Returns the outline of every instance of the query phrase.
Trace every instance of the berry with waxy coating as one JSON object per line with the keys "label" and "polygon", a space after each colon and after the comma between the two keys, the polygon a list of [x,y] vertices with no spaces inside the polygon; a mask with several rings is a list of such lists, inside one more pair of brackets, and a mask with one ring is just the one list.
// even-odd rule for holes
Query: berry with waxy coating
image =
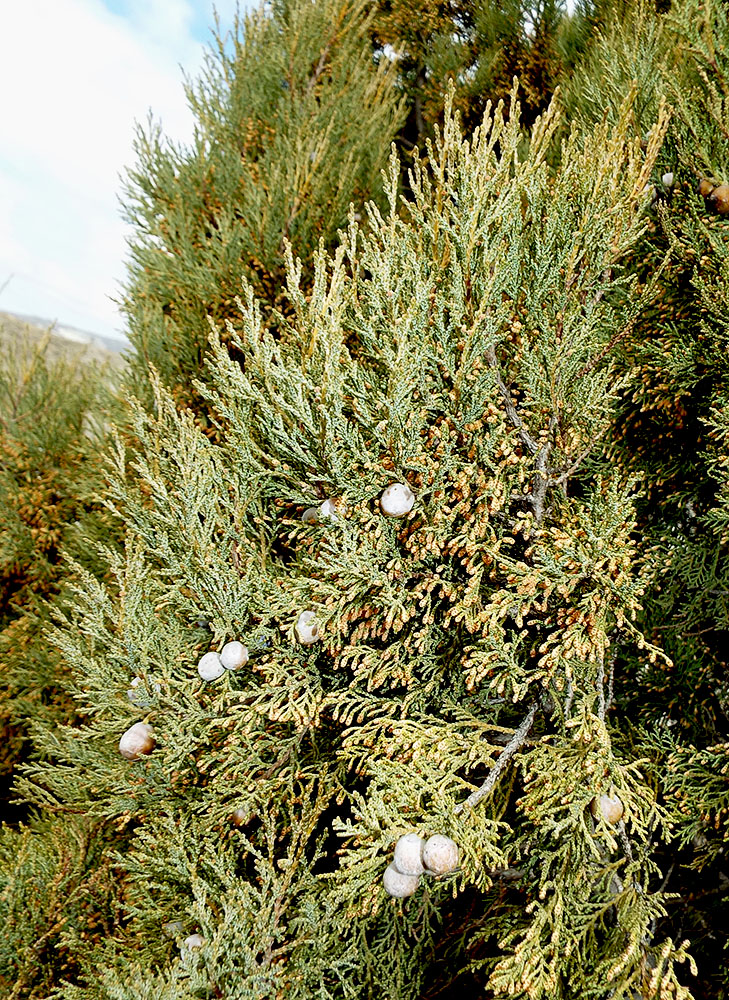
{"label": "berry with waxy coating", "polygon": [[151,753],[155,746],[154,731],[150,725],[139,721],[129,728],[122,736],[119,743],[119,750],[122,756],[130,761]]}
{"label": "berry with waxy coating", "polygon": [[303,645],[311,645],[318,641],[320,637],[320,631],[315,612],[310,610],[301,612],[297,620],[295,631],[298,642]]}
{"label": "berry with waxy coating", "polygon": [[459,857],[459,850],[457,844],[451,838],[441,835],[434,835],[426,841],[423,851],[423,860],[427,869],[435,874],[441,875],[453,871],[458,867]]}
{"label": "berry with waxy coating", "polygon": [[339,520],[339,513],[337,505],[333,500],[329,499],[323,501],[319,508],[319,519],[322,521],[335,521]]}
{"label": "berry with waxy coating", "polygon": [[225,670],[218,653],[210,651],[201,658],[198,665],[198,672],[201,678],[206,681],[210,681],[218,678],[224,674]]}
{"label": "berry with waxy coating", "polygon": [[423,856],[424,840],[416,834],[412,833],[400,837],[395,847],[393,863],[400,873],[406,875],[421,875],[424,871]]}
{"label": "berry with waxy coating", "polygon": [[225,644],[220,654],[220,660],[224,668],[228,670],[237,670],[248,662],[249,656],[249,652],[247,647],[238,641],[233,641]]}
{"label": "berry with waxy coating", "polygon": [[388,516],[393,517],[401,517],[408,513],[414,505],[415,497],[407,484],[401,483],[396,483],[386,488],[380,499],[380,506],[383,513]]}
{"label": "berry with waxy coating", "polygon": [[393,862],[388,866],[383,875],[383,885],[387,893],[394,898],[405,898],[410,896],[417,890],[420,880],[419,876],[409,875],[404,874],[398,871]]}

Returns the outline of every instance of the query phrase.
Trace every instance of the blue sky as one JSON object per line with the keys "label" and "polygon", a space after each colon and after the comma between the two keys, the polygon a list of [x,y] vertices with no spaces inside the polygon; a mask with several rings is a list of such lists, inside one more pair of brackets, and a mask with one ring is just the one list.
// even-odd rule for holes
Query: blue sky
{"label": "blue sky", "polygon": [[[22,0],[4,5],[0,23],[0,90],[4,97],[0,135],[0,310],[32,315],[106,336],[121,335],[123,325],[112,300],[124,275],[125,229],[118,203],[123,169],[133,163],[132,139],[135,121],[145,121],[149,108],[175,142],[189,139],[193,123],[183,95],[183,70],[195,76],[213,23],[213,0]],[[233,23],[236,0],[215,0],[223,30]]]}

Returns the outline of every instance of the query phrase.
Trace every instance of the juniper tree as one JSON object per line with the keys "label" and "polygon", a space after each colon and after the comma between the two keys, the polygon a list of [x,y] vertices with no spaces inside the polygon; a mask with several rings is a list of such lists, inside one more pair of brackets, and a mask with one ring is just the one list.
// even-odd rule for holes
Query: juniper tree
{"label": "juniper tree", "polygon": [[151,363],[184,406],[192,402],[192,380],[200,376],[207,343],[207,316],[221,323],[233,313],[242,275],[262,301],[274,306],[279,299],[283,242],[288,239],[304,262],[309,260],[320,239],[328,244],[345,220],[348,204],[369,198],[400,119],[393,69],[385,60],[376,67],[367,39],[370,18],[365,0],[326,0],[315,4],[294,0],[282,0],[236,19],[229,35],[218,30],[198,80],[187,82],[187,96],[195,121],[195,136],[190,146],[174,146],[154,121],[137,133],[137,164],[128,177],[123,207],[133,227],[129,276],[122,303],[135,353],[130,370],[138,390]]}
{"label": "juniper tree", "polygon": [[94,488],[99,486],[96,456],[99,446],[99,423],[102,397],[108,394],[109,372],[69,349],[70,357],[55,356],[49,335],[35,342],[21,329],[3,329],[0,344],[0,507],[3,516],[0,537],[0,664],[2,668],[1,716],[3,733],[1,769],[5,818],[9,818],[7,801],[13,770],[24,750],[31,721],[51,725],[74,714],[59,673],[59,658],[41,632],[48,615],[47,600],[63,590],[67,572],[61,563],[61,551],[68,546],[91,567],[96,561],[92,550],[85,551],[88,540],[103,529],[102,523],[95,524]]}
{"label": "juniper tree", "polygon": [[[725,619],[724,223],[692,189],[696,173],[723,180],[723,10],[686,2],[665,22],[642,10],[625,27],[607,24],[564,101],[528,130],[516,104],[498,110],[468,139],[451,111],[398,198],[402,164],[392,158],[383,198],[313,257],[284,241],[286,285],[272,297],[250,273],[212,318],[206,366],[193,386],[156,345],[162,375],[137,363],[133,397],[111,462],[106,502],[126,536],[124,551],[105,551],[106,576],[76,566],[74,596],[53,637],[75,678],[76,725],[37,732],[38,762],[27,768],[19,790],[36,808],[62,817],[4,837],[2,906],[10,932],[0,968],[19,996],[67,977],[54,995],[71,998],[436,996],[613,997],[721,996],[726,977],[711,922],[720,927],[727,787],[721,627]],[[449,835],[459,847],[459,871],[420,877],[416,893],[400,902],[387,896],[381,881],[401,835]],[[251,658],[226,671],[217,654],[232,640],[246,642]],[[402,518],[386,517],[383,494],[394,485],[412,507]],[[144,727],[137,760],[120,756],[119,739],[131,727]],[[36,885],[42,902],[34,921],[17,919]],[[195,667],[205,654],[219,675],[204,683]],[[82,902],[87,884],[97,893],[89,909]],[[669,121],[662,95],[677,107]]]}
{"label": "juniper tree", "polygon": [[702,177],[709,191],[727,176],[726,63],[729,29],[723,5],[684,3],[658,22],[644,10],[631,24],[611,27],[597,47],[574,107],[591,119],[605,107],[615,114],[617,99],[635,77],[649,119],[662,91],[676,108],[650,189],[652,222],[635,263],[646,274],[663,264],[659,295],[624,344],[633,386],[620,406],[612,453],[624,468],[640,471],[644,484],[638,522],[644,539],[644,560],[651,578],[644,604],[643,627],[668,653],[671,661],[658,669],[641,670],[628,660],[620,697],[629,714],[660,727],[649,744],[681,833],[682,852],[669,858],[674,868],[669,887],[679,895],[672,920],[690,933],[708,976],[702,996],[726,996],[727,973],[716,929],[726,921],[725,881],[721,856],[726,838],[725,812],[729,793],[726,776],[727,695],[724,644],[727,616],[725,511],[726,333],[726,222],[712,201],[697,190]]}
{"label": "juniper tree", "polygon": [[[126,529],[125,553],[108,555],[109,584],[79,569],[76,599],[55,639],[77,671],[75,693],[84,724],[38,735],[43,760],[28,767],[19,790],[40,807],[80,812],[128,832],[117,862],[128,905],[123,923],[84,955],[86,980],[57,994],[66,997],[427,996],[453,987],[528,997],[691,996],[675,969],[687,957],[684,943],[657,933],[666,906],[655,845],[670,834],[658,776],[636,756],[630,721],[610,716],[617,636],[646,667],[664,654],[635,625],[646,581],[636,567],[635,506],[639,482],[600,464],[626,377],[617,364],[615,345],[651,301],[655,283],[640,284],[626,266],[649,221],[639,206],[667,125],[661,109],[643,150],[629,99],[615,123],[575,131],[555,150],[560,120],[555,106],[526,133],[517,106],[498,108],[468,140],[450,110],[426,163],[416,159],[407,203],[399,201],[397,157],[386,174],[386,211],[370,203],[365,226],[351,213],[337,249],[317,253],[310,292],[299,260],[287,247],[286,310],[272,320],[247,283],[224,330],[213,319],[206,377],[196,384],[217,432],[213,441],[152,372],[153,407],[130,401],[135,447],[117,446],[106,500]],[[416,894],[404,902],[388,899],[380,883],[396,841],[405,833],[448,835],[461,851],[458,873],[422,879]],[[240,669],[203,683],[195,667],[201,656],[237,639],[252,655]],[[153,727],[144,754],[130,762],[117,751],[123,731],[141,722]],[[382,492],[399,482],[412,494],[412,509],[401,519],[384,515]],[[317,641],[303,645],[302,612],[314,615]],[[603,809],[603,797],[617,799],[618,813]],[[332,500],[317,518],[303,513]]]}
{"label": "juniper tree", "polygon": [[3,324],[0,354],[0,599],[0,718],[2,722],[2,828],[0,832],[0,910],[4,930],[0,947],[0,992],[9,998],[46,996],[61,976],[74,976],[79,943],[90,935],[96,936],[116,918],[107,834],[103,829],[77,818],[29,815],[10,790],[13,773],[32,753],[33,729],[49,733],[76,718],[76,707],[68,689],[70,669],[44,631],[52,617],[54,601],[62,601],[72,580],[62,552],[73,553],[89,570],[104,573],[94,548],[101,538],[111,545],[110,526],[94,497],[101,485],[99,460],[105,422],[114,410],[109,393],[111,373],[68,344],[61,353],[49,335],[34,341],[9,320]]}

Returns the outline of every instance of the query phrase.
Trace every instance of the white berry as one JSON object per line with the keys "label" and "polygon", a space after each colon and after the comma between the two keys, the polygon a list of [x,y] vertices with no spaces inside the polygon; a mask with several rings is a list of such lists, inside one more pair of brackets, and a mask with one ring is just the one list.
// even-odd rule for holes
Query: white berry
{"label": "white berry", "polygon": [[383,885],[387,893],[391,896],[397,898],[405,898],[410,896],[417,890],[420,880],[419,876],[408,875],[399,872],[393,863],[388,866],[383,875]]}
{"label": "white berry", "polygon": [[673,172],[666,172],[662,177],[662,182],[664,186],[669,189],[673,186],[674,182],[674,176]]}
{"label": "white berry", "polygon": [[445,874],[454,870],[458,867],[459,857],[459,850],[457,845],[451,838],[440,835],[433,835],[426,841],[423,851],[423,860],[427,869],[433,873],[439,875]]}
{"label": "white berry", "polygon": [[313,644],[319,640],[320,636],[319,624],[316,620],[316,613],[313,611],[303,611],[299,616],[295,627],[296,637],[300,644],[305,645],[309,645]]}
{"label": "white berry", "polygon": [[150,754],[155,746],[154,730],[147,723],[139,722],[129,728],[122,736],[119,743],[119,750],[122,756],[129,760],[135,760],[144,755]]}
{"label": "white berry", "polygon": [[150,708],[154,702],[154,696],[161,693],[161,685],[157,682],[151,683],[150,688],[153,694],[148,693],[148,689],[144,687],[144,682],[141,677],[135,676],[130,683],[130,687],[127,691],[127,699],[139,708]]}
{"label": "white berry", "polygon": [[320,508],[316,507],[312,507],[305,510],[302,516],[302,522],[309,524],[317,523],[319,519]]}
{"label": "white berry", "polygon": [[393,863],[396,868],[401,874],[414,876],[421,875],[425,869],[422,858],[424,843],[423,839],[416,834],[412,833],[400,837],[395,847]]}
{"label": "white berry", "polygon": [[233,641],[224,645],[220,655],[220,660],[224,668],[228,670],[237,670],[248,662],[249,656],[249,652],[246,646],[237,641]]}
{"label": "white berry", "polygon": [[205,939],[198,933],[194,933],[185,938],[182,944],[182,949],[193,950],[198,950],[204,945]]}
{"label": "white berry", "polygon": [[612,825],[616,824],[622,819],[624,812],[624,807],[622,802],[618,796],[610,796],[603,794],[598,798],[593,799],[591,807],[592,813],[596,818],[600,813],[604,820]]}
{"label": "white berry", "polygon": [[216,679],[223,675],[225,670],[218,653],[211,651],[201,657],[198,666],[198,672],[201,678],[206,681],[211,681]]}
{"label": "white berry", "polygon": [[407,484],[401,483],[395,483],[388,487],[383,493],[380,499],[380,506],[383,513],[388,516],[393,517],[401,517],[408,513],[412,508],[415,500],[415,496]]}
{"label": "white berry", "polygon": [[323,501],[319,508],[319,519],[322,521],[330,520],[335,521],[339,520],[339,514],[336,504],[330,499]]}

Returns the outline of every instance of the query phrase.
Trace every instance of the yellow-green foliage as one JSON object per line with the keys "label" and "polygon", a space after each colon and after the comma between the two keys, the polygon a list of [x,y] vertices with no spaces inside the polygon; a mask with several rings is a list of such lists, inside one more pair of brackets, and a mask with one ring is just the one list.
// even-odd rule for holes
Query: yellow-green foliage
{"label": "yellow-green foliage", "polygon": [[[36,756],[16,787],[37,809],[97,822],[106,839],[97,864],[124,905],[99,933],[74,936],[73,981],[57,986],[53,1000],[311,999],[417,1000],[458,995],[545,1000],[725,997],[727,979],[715,929],[726,922],[723,862],[728,829],[725,638],[727,617],[727,224],[694,193],[692,171],[724,171],[721,136],[729,31],[723,9],[683,0],[664,21],[642,6],[621,29],[606,19],[580,79],[529,129],[514,96],[467,136],[449,102],[440,134],[414,160],[402,198],[402,161],[393,152],[380,201],[351,208],[340,236],[314,253],[272,228],[280,284],[232,274],[242,245],[232,240],[222,308],[202,308],[219,291],[209,246],[227,247],[240,221],[232,209],[220,241],[177,207],[179,246],[155,272],[163,228],[153,190],[138,223],[156,285],[129,287],[140,342],[153,346],[137,360],[121,431],[107,457],[106,504],[124,535],[124,549],[106,548],[103,573],[69,560],[73,594],[49,635],[73,676],[74,724],[36,727]],[[391,899],[381,882],[399,836],[448,834],[459,847],[459,868],[438,878],[426,873],[411,898]],[[235,638],[249,645],[245,667],[206,684],[195,669],[200,656]],[[27,992],[51,988],[44,969],[31,973],[35,936],[19,923],[12,970]],[[34,883],[35,862],[14,866],[6,851],[6,904],[12,913]],[[120,735],[142,720],[155,730],[152,753],[132,762],[119,755]],[[382,490],[399,481],[413,489],[414,508],[400,520],[383,516]],[[280,39],[263,16],[254,20],[240,80],[259,41],[280,55]],[[263,169],[248,173],[251,218],[265,213],[268,187]],[[316,613],[320,640],[304,647],[295,636],[301,611]],[[51,881],[55,863],[47,830],[32,853]],[[336,517],[311,521],[302,514],[326,499],[335,502]],[[173,353],[190,334],[202,351],[190,364]],[[191,170],[185,180],[205,203],[209,177]],[[281,3],[271,14],[279,26],[301,8]],[[162,302],[171,274],[184,295]],[[234,147],[241,132],[216,132]]]}
{"label": "yellow-green foliage", "polygon": [[47,601],[64,588],[68,571],[60,564],[63,547],[75,548],[84,559],[94,562],[94,553],[84,553],[83,527],[93,506],[92,490],[98,486],[99,412],[103,376],[97,365],[70,357],[48,358],[50,337],[35,342],[19,334],[3,336],[0,360],[0,508],[3,514],[0,535],[0,671],[3,677],[0,705],[3,733],[1,756],[3,781],[7,781],[17,761],[31,718],[51,725],[73,713],[63,686],[57,655],[42,634],[48,615]]}
{"label": "yellow-green foliage", "polygon": [[[226,334],[241,361],[234,360],[214,328],[205,396],[217,428],[214,443],[153,377],[154,407],[132,407],[134,450],[116,449],[109,499],[126,527],[126,554],[109,558],[110,587],[80,572],[75,607],[55,636],[68,662],[83,663],[75,692],[85,724],[38,735],[45,761],[27,766],[19,789],[39,805],[138,824],[120,862],[130,884],[129,924],[85,962],[114,969],[66,997],[192,996],[223,987],[230,997],[419,997],[429,982],[465,977],[475,990],[547,1000],[584,995],[611,997],[646,988],[656,997],[689,997],[674,968],[687,957],[683,945],[654,932],[665,907],[651,845],[668,833],[649,770],[608,719],[617,644],[633,647],[645,664],[661,656],[635,626],[644,582],[634,569],[634,482],[593,474],[622,384],[613,348],[648,298],[622,266],[646,228],[646,217],[636,209],[666,122],[655,123],[645,160],[628,100],[615,124],[567,138],[556,170],[548,168],[560,116],[554,108],[525,136],[515,104],[506,122],[501,108],[467,141],[449,110],[442,135],[410,177],[413,201],[400,206],[396,157],[387,176],[388,212],[370,205],[365,228],[353,216],[339,250],[317,255],[311,294],[303,294],[301,266],[288,250],[289,321],[279,339],[268,330],[250,288]],[[398,836],[409,831],[450,834],[462,850],[457,874],[423,881],[415,897],[400,904],[385,896],[380,880]],[[199,682],[198,656],[236,637],[253,650],[249,666],[209,684]],[[155,728],[153,754],[130,764],[116,749],[123,730],[143,718]],[[417,497],[412,512],[401,520],[384,518],[377,502],[385,486],[407,481]],[[619,795],[626,814],[618,828],[592,816],[593,799],[608,792]],[[308,608],[318,615],[322,640],[304,648],[293,637],[297,616]],[[338,502],[337,520],[303,524],[303,509],[328,497]],[[195,930],[206,940],[200,951],[180,950],[181,938]],[[162,934],[167,921],[181,921],[176,944]],[[141,701],[126,696],[133,676],[141,677]]]}
{"label": "yellow-green foliage", "polygon": [[4,826],[0,830],[0,919],[4,928],[0,944],[0,989],[7,1000],[46,997],[59,980],[74,981],[79,973],[79,959],[90,942],[101,942],[119,918],[122,909],[116,897],[117,875],[112,871],[106,841],[98,828],[75,818],[64,817],[14,829]]}
{"label": "yellow-green foliage", "polygon": [[129,364],[138,392],[152,363],[182,405],[195,400],[191,381],[202,374],[207,343],[208,315],[220,323],[233,314],[242,276],[269,307],[280,304],[285,239],[308,264],[320,238],[329,244],[346,220],[348,204],[370,198],[402,114],[394,84],[394,68],[385,63],[375,67],[367,39],[371,18],[366,0],[322,0],[316,3],[280,2],[237,18],[230,35],[217,37],[199,81],[188,87],[188,99],[197,124],[195,138],[189,148],[176,148],[166,142],[158,125],[139,132],[136,148],[139,161],[129,175],[125,205],[135,233],[131,246],[132,263],[124,306],[136,355]]}

